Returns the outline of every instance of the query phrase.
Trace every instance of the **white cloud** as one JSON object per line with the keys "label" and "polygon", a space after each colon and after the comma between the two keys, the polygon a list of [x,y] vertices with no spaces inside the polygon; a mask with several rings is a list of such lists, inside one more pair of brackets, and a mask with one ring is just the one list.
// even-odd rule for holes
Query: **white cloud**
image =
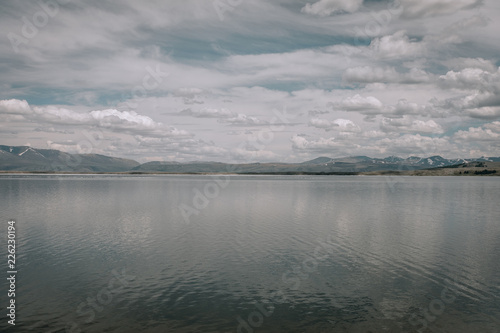
{"label": "white cloud", "polygon": [[319,110],[315,109],[317,110],[309,110],[308,113],[309,115],[314,116],[318,115],[327,114],[331,112],[327,110]]}
{"label": "white cloud", "polygon": [[452,24],[445,29],[442,35],[442,37],[446,38],[445,34],[454,34],[458,32],[464,32],[473,28],[480,27],[485,27],[489,24],[490,20],[486,16],[482,15],[476,15],[460,20]]}
{"label": "white cloud", "polygon": [[441,87],[445,89],[457,89],[465,91],[468,94],[441,101],[436,101],[435,104],[440,107],[457,110],[468,116],[476,118],[492,119],[500,116],[500,67],[496,72],[492,73],[479,68],[466,68],[458,72],[452,71],[440,77],[438,82]]}
{"label": "white cloud", "polygon": [[429,120],[425,121],[421,120],[415,120],[409,117],[405,117],[401,118],[386,118],[382,119],[380,126],[384,132],[411,133],[434,134],[439,134],[444,132],[443,128],[433,120]]}
{"label": "white cloud", "polygon": [[304,13],[312,15],[322,16],[322,17],[337,13],[346,12],[351,13],[359,10],[363,3],[363,0],[320,0],[314,3],[308,3],[300,10]]}
{"label": "white cloud", "polygon": [[359,67],[349,68],[344,72],[343,77],[343,81],[350,82],[362,83],[383,82],[395,82],[399,81],[399,73],[393,68],[376,68],[368,66]]}
{"label": "white cloud", "polygon": [[405,99],[400,99],[394,107],[392,113],[396,114],[397,115],[425,115],[430,113],[429,107],[423,106],[416,103],[414,103],[410,102]]}
{"label": "white cloud", "polygon": [[406,134],[395,138],[386,138],[374,142],[375,146],[383,147],[386,151],[390,151],[398,154],[419,156],[446,155],[455,149],[446,136],[442,138],[423,136],[419,134]]}
{"label": "white cloud", "polygon": [[442,62],[447,66],[456,71],[460,71],[468,68],[477,69],[481,69],[485,71],[493,73],[497,71],[498,67],[494,65],[491,60],[486,60],[482,58],[454,58]]}
{"label": "white cloud", "polygon": [[314,127],[323,129],[327,130],[331,130],[333,124],[328,120],[316,118],[314,118],[309,121],[309,125]]}
{"label": "white cloud", "polygon": [[495,119],[500,118],[500,106],[495,106],[497,107],[484,107],[467,109],[465,110],[465,114],[469,116],[474,118],[487,119]]}
{"label": "white cloud", "polygon": [[469,116],[474,118],[493,119],[499,116],[500,100],[500,95],[489,92],[475,92],[470,95],[448,99],[444,101],[434,101],[436,107],[441,108],[455,110],[464,115]]}
{"label": "white cloud", "polygon": [[[479,141],[498,141],[500,138],[500,133],[496,132],[489,128],[486,129],[482,128],[471,128],[466,131],[461,130],[457,132],[453,135],[453,140],[466,141],[472,141],[470,140]],[[492,126],[496,129],[496,126]]]}
{"label": "white cloud", "polygon": [[251,125],[249,126],[258,125],[264,125],[268,123],[255,117],[249,116],[242,114],[238,114],[237,116],[223,120],[226,122],[237,125]]}
{"label": "white cloud", "polygon": [[69,153],[73,153],[82,154],[89,153],[88,148],[89,147],[83,146],[83,147],[79,144],[76,142],[71,141],[59,142],[54,142],[48,139],[47,144],[47,148],[50,149],[58,150],[63,151]]}
{"label": "white cloud", "polygon": [[232,118],[237,116],[237,114],[236,113],[226,109],[221,109],[205,108],[203,109],[196,109],[194,110],[190,109],[184,110],[179,113],[182,115],[189,115],[198,118]]}
{"label": "white cloud", "polygon": [[183,100],[185,105],[200,104],[204,104],[203,98],[207,93],[205,90],[198,88],[193,87],[189,88],[184,87],[176,90],[173,94],[173,96],[177,97],[181,97]]}
{"label": "white cloud", "polygon": [[377,114],[382,111],[383,105],[378,99],[372,96],[364,97],[358,94],[344,99],[339,103],[332,103],[331,105],[334,109],[338,109],[348,111],[355,111],[360,112],[364,114]]}
{"label": "white cloud", "polygon": [[[239,85],[253,85],[271,82],[298,82],[307,81],[321,77],[328,78],[341,72],[348,57],[343,53],[343,49],[323,47],[325,48],[320,48],[300,49],[289,52],[275,53],[261,53],[255,54],[233,55],[226,58],[219,64],[220,70],[228,74],[222,78],[224,84],[228,82]],[[238,76],[230,75],[233,73],[238,73]]]}
{"label": "white cloud", "polygon": [[32,111],[29,105],[26,100],[23,100],[12,99],[8,100],[0,100],[0,113],[15,114],[21,115],[24,114],[28,114],[32,112]]}
{"label": "white cloud", "polygon": [[176,159],[183,161],[191,161],[197,159],[215,158],[219,159],[227,156],[229,152],[226,148],[218,146],[214,144],[200,139],[188,138],[181,140],[171,137],[147,137],[138,135],[134,137],[139,144],[136,148],[143,153],[145,152],[149,155],[153,153],[165,156],[175,156]]}
{"label": "white cloud", "polygon": [[404,30],[400,30],[392,35],[385,36],[371,40],[370,48],[378,57],[385,58],[416,57],[422,56],[426,51],[426,46],[424,42],[411,41]]}
{"label": "white cloud", "polygon": [[416,134],[410,133],[401,135],[397,132],[385,132],[373,130],[360,133],[360,136],[351,136],[347,140],[337,137],[321,138],[310,138],[309,136],[300,134],[294,135],[291,139],[293,151],[305,153],[308,152],[317,156],[317,154],[325,154],[328,156],[339,156],[339,151],[341,156],[365,155],[374,156],[381,156],[395,155],[404,157],[409,156],[419,156],[423,157],[435,155],[448,156],[449,158],[456,157],[456,151],[460,149],[455,143],[451,142],[449,137],[434,137],[426,135]]}
{"label": "white cloud", "polygon": [[491,130],[496,133],[500,133],[500,121],[496,121],[494,122],[488,123],[482,126],[484,127]]}
{"label": "white cloud", "polygon": [[267,150],[249,150],[238,148],[231,151],[231,154],[235,160],[241,163],[242,162],[246,163],[253,162],[270,161],[274,160],[278,158],[277,154],[271,151]]}
{"label": "white cloud", "polygon": [[432,76],[432,75],[419,68],[411,68],[409,72],[405,74],[403,74],[403,76],[400,82],[403,83],[426,83],[431,81],[433,77]]}
{"label": "white cloud", "polygon": [[184,87],[176,90],[173,94],[174,96],[183,97],[190,97],[192,98],[205,93],[206,92],[202,89],[194,87],[186,88],[188,87]]}
{"label": "white cloud", "polygon": [[421,83],[428,83],[431,79],[431,75],[420,69],[413,68],[407,73],[398,73],[394,67],[377,67],[363,66],[361,67],[357,67],[349,68],[344,72],[343,81],[354,83],[406,83],[410,84]]}
{"label": "white cloud", "polygon": [[[133,111],[120,111],[113,109],[107,109],[105,110],[96,110],[89,113],[90,118],[96,120],[98,125],[102,127],[145,128],[149,128],[154,129],[163,125],[154,121],[149,117],[140,115]],[[71,110],[68,115],[71,117]]]}
{"label": "white cloud", "polygon": [[298,150],[321,151],[342,148],[346,146],[346,142],[337,140],[335,137],[325,138],[321,138],[314,140],[309,140],[302,136],[298,135],[294,135],[291,139],[292,143],[292,148]]}
{"label": "white cloud", "polygon": [[16,100],[2,100],[0,103],[0,111],[8,113],[21,115],[24,119],[41,123],[76,126],[93,126],[114,131],[132,133],[155,136],[189,136],[190,134],[186,131],[166,126],[146,116],[140,115],[134,111],[119,111],[114,109],[96,110],[88,112],[79,112],[63,108],[52,106],[37,106],[31,107],[26,101]]}
{"label": "white cloud", "polygon": [[445,75],[439,76],[439,84],[445,88],[453,88],[471,90],[491,90],[491,88],[499,89],[500,85],[500,68],[494,73],[478,68],[466,68],[458,72],[450,71]]}
{"label": "white cloud", "polygon": [[482,4],[483,0],[400,0],[403,8],[402,18],[416,18],[451,14],[463,9],[469,9]]}
{"label": "white cloud", "polygon": [[332,122],[332,123],[340,128],[340,131],[352,132],[351,131],[357,132],[361,129],[352,121],[347,119],[337,119]]}
{"label": "white cloud", "polygon": [[372,139],[378,139],[387,137],[387,133],[377,130],[370,130],[362,133],[362,137]]}
{"label": "white cloud", "polygon": [[358,132],[362,129],[358,126],[352,121],[347,119],[338,119],[331,121],[324,119],[314,118],[309,121],[309,125],[311,126],[329,131],[335,130],[341,132]]}

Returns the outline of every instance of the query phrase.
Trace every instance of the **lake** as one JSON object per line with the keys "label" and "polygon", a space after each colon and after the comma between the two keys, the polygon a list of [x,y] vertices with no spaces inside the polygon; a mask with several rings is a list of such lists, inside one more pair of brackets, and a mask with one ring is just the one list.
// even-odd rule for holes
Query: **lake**
{"label": "lake", "polygon": [[[16,327],[9,327],[6,316],[0,323],[0,331],[19,332],[414,332],[500,332],[500,177],[373,177],[351,176],[228,176],[168,175],[134,176],[106,175],[1,175],[0,180],[0,217],[4,224],[2,234],[7,235],[7,220],[16,220]],[[9,287],[4,277],[0,291],[4,295]],[[5,235],[1,241],[1,247],[7,255],[7,240]],[[2,307],[8,305],[5,295]]]}

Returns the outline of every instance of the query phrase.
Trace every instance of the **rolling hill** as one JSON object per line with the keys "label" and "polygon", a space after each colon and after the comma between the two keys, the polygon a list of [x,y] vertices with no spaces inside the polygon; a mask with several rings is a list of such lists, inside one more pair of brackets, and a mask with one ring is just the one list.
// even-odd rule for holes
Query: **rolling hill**
{"label": "rolling hill", "polygon": [[[491,165],[500,162],[500,157],[485,157],[477,159],[447,159],[440,156],[434,156],[423,158],[413,156],[405,159],[394,156],[383,158],[372,158],[365,156],[355,156],[340,158],[319,157],[312,160],[299,163],[254,163],[232,164],[217,162],[193,162],[181,163],[173,161],[166,162],[156,161],[142,164],[133,160],[94,154],[71,154],[51,149],[39,149],[27,146],[10,146],[0,145],[0,171],[5,172],[75,172],[94,173],[98,172],[151,173],[225,173],[248,174],[355,174],[364,173],[368,174],[395,173],[406,173],[411,174],[419,170],[439,170],[452,167],[457,168],[464,165],[469,168],[471,163],[487,163]],[[469,170],[475,175],[474,170],[463,169],[463,171]],[[472,175],[468,173],[464,175]]]}
{"label": "rolling hill", "polygon": [[8,146],[0,145],[0,170],[5,171],[24,171],[47,172],[120,172],[127,171],[139,165],[139,163],[132,160],[112,157],[96,154],[72,154],[50,149],[38,149],[26,146]]}

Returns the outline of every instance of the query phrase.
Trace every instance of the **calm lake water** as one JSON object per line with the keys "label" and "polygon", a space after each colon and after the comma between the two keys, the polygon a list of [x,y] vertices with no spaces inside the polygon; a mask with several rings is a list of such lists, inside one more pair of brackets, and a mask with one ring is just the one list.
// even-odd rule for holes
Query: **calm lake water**
{"label": "calm lake water", "polygon": [[[4,223],[0,245],[5,254],[3,268],[6,276],[7,220],[16,219],[17,232],[16,327],[10,327],[4,313],[0,325],[0,332],[342,332],[500,332],[500,177],[373,177],[327,176],[221,176],[216,179],[209,176],[25,176],[5,175],[0,177],[0,218]],[[4,311],[7,304],[7,281],[2,277],[1,292]]]}

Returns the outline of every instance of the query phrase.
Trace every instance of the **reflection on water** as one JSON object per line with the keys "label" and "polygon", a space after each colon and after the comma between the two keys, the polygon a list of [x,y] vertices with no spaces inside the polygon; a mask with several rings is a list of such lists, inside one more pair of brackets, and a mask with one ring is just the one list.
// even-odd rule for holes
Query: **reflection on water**
{"label": "reflection on water", "polygon": [[[137,176],[1,176],[0,181],[0,217],[4,222],[11,218],[17,219],[18,255],[17,332],[282,332],[500,332],[500,235],[499,178],[453,177],[402,177],[395,182],[384,177],[280,176],[230,176],[228,184],[190,215],[188,224],[180,207],[193,206],[193,197],[214,179],[208,176]],[[0,332],[8,328],[5,320],[0,323]],[[0,245],[6,249],[4,236]]]}

